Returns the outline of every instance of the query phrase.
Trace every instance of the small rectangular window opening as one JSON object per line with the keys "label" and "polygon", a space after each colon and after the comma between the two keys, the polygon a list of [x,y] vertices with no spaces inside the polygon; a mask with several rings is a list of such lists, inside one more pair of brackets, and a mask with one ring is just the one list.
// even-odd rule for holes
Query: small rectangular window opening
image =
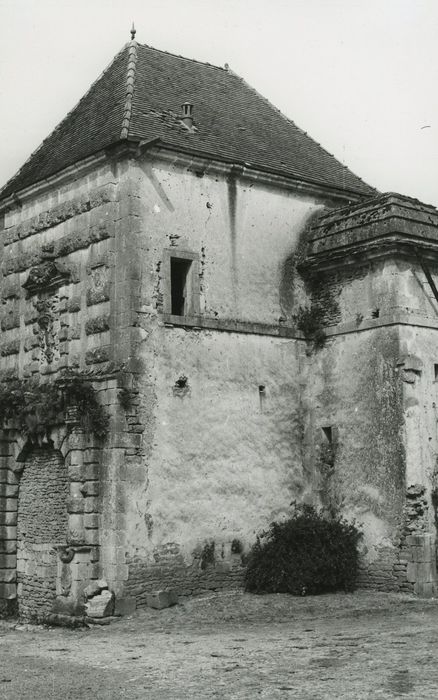
{"label": "small rectangular window opening", "polygon": [[438,364],[434,364],[434,377],[435,381],[438,381]]}
{"label": "small rectangular window opening", "polygon": [[193,261],[177,258],[171,258],[170,262],[171,270],[171,311],[172,315],[184,316],[188,314],[190,310],[189,308],[190,296],[190,269]]}
{"label": "small rectangular window opening", "polygon": [[322,430],[329,444],[332,445],[333,443],[333,434],[331,425],[326,427],[322,427]]}

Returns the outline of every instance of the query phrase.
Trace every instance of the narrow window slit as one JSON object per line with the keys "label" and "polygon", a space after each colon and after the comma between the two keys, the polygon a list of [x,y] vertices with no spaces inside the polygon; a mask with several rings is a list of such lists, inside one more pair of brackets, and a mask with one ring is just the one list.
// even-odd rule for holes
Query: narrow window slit
{"label": "narrow window slit", "polygon": [[177,258],[171,258],[171,314],[181,316],[187,315],[188,311],[189,290],[188,288],[189,274],[192,262],[193,261]]}

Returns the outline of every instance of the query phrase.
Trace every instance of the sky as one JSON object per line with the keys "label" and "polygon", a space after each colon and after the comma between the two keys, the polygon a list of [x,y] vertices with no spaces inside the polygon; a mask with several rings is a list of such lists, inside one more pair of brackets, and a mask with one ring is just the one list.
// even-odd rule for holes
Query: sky
{"label": "sky", "polygon": [[129,39],[131,23],[135,21],[137,41],[163,50],[219,65],[227,64],[350,169],[380,191],[397,191],[438,207],[438,1],[431,0],[0,0],[0,187],[7,181],[76,103]]}

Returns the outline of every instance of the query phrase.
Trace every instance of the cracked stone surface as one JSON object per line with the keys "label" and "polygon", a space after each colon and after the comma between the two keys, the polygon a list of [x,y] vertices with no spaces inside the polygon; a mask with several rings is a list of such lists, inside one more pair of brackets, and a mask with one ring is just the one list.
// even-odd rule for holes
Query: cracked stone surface
{"label": "cracked stone surface", "polygon": [[255,596],[234,592],[189,599],[175,607],[162,610],[147,609],[104,627],[70,630],[0,622],[0,699],[21,700],[45,698],[142,699],[155,700],[193,698],[231,698],[249,700],[255,698],[293,698],[298,700],[395,698],[432,699],[438,696],[438,673],[435,648],[438,629],[438,601],[416,599],[398,594],[364,592],[304,598],[296,598],[284,595]]}

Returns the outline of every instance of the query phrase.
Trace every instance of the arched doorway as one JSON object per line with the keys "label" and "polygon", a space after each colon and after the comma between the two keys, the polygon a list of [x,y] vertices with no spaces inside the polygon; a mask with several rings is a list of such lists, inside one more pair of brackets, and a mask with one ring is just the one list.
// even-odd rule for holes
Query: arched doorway
{"label": "arched doorway", "polygon": [[67,526],[68,522],[67,505],[69,486],[67,471],[62,453],[47,445],[43,447],[34,447],[28,455],[21,475],[18,494],[17,531],[17,596],[20,615],[25,618],[40,618],[51,611],[56,595],[57,561],[57,546],[66,544]]}

